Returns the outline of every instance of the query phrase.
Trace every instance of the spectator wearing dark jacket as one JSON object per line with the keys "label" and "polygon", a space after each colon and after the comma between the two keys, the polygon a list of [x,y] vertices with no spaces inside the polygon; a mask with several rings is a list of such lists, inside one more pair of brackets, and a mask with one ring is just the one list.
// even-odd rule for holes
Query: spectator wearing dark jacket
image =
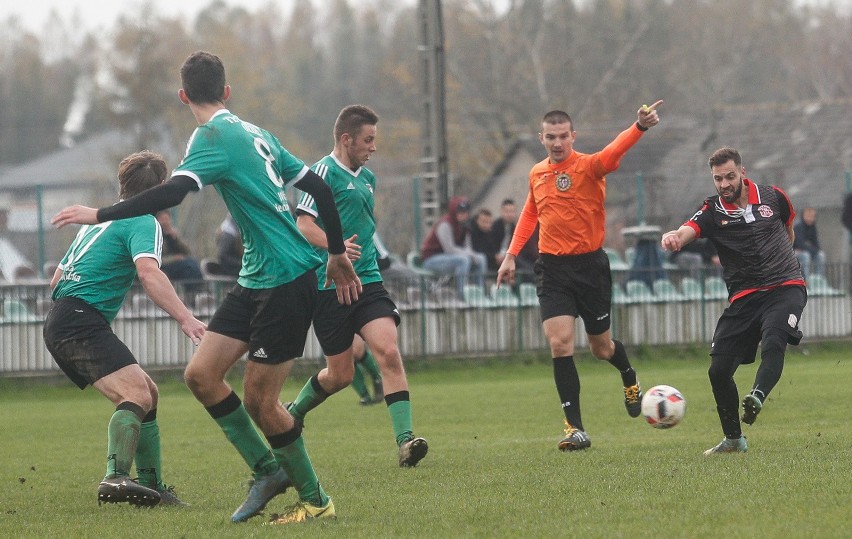
{"label": "spectator wearing dark jacket", "polygon": [[492,226],[493,218],[491,211],[486,208],[480,208],[477,213],[470,228],[471,244],[473,250],[486,256],[488,270],[495,273],[499,266],[499,262],[502,258],[498,259],[498,245],[495,244]]}
{"label": "spectator wearing dark jacket", "polygon": [[464,286],[471,278],[482,287],[484,283],[484,272],[488,264],[484,255],[472,250],[468,224],[470,213],[470,204],[467,198],[455,196],[451,199],[448,206],[448,212],[437,221],[424,241],[421,251],[421,257],[424,269],[440,274],[454,275],[459,296],[463,299]]}
{"label": "spectator wearing dark jacket", "polygon": [[825,275],[825,270],[826,256],[820,245],[816,223],[816,210],[811,207],[806,207],[803,211],[801,217],[794,226],[794,233],[795,235],[793,247],[802,269],[805,279],[807,279],[811,273]]}

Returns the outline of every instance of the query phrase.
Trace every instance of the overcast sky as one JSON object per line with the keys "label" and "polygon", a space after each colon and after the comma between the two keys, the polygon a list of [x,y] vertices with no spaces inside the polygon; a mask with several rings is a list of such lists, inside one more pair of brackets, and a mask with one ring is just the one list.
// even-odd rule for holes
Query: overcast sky
{"label": "overcast sky", "polygon": [[[144,0],[3,0],[0,4],[0,21],[5,21],[11,14],[19,17],[25,26],[34,31],[41,30],[51,10],[55,10],[65,19],[69,19],[76,10],[91,29],[110,27],[122,11],[128,9],[128,5],[137,6]],[[210,4],[214,0],[148,0],[156,6],[158,12],[171,16],[181,15],[188,19],[192,17],[201,9]],[[269,3],[271,0],[224,0],[227,5],[244,7],[251,11]],[[847,10],[852,9],[852,0],[796,0],[800,3],[823,4],[833,4]],[[275,0],[286,14],[295,0]],[[330,4],[330,0],[313,0],[313,4],[319,7]],[[492,0],[497,6],[503,0]],[[367,4],[370,0],[357,0]],[[418,0],[407,0],[412,3]]]}
{"label": "overcast sky", "polygon": [[[133,12],[144,0],[3,0],[0,4],[0,20],[4,21],[11,15],[18,16],[26,28],[37,31],[42,28],[51,10],[55,10],[64,19],[69,19],[77,11],[90,29],[110,27],[120,14],[130,8]],[[180,15],[189,19],[202,9],[210,4],[214,0],[149,0],[156,8],[157,12],[171,16]],[[244,7],[251,11],[268,4],[271,0],[224,0],[227,5]],[[275,0],[285,13],[294,2],[293,0]],[[327,0],[313,0],[316,6],[329,2]]]}

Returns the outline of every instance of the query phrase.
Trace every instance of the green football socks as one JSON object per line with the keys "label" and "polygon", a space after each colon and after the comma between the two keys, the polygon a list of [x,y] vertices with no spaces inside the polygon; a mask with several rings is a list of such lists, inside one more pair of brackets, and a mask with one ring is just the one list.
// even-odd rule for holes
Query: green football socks
{"label": "green football socks", "polygon": [[129,476],[140,434],[140,428],[144,411],[141,407],[134,403],[126,401],[118,405],[108,424],[108,448],[106,478],[118,476]]}
{"label": "green football socks", "polygon": [[370,348],[365,348],[365,354],[360,363],[368,372],[373,380],[380,380],[381,378],[380,370],[376,362],[375,358],[369,349]]}
{"label": "green football socks", "polygon": [[320,485],[316,474],[306,450],[301,433],[301,428],[298,424],[288,432],[267,438],[277,461],[286,472],[299,494],[300,500],[306,501],[316,506],[321,507],[327,504],[329,498]]}
{"label": "green football socks", "polygon": [[385,396],[385,400],[387,404],[397,445],[400,445],[413,438],[412,416],[410,399],[408,391],[400,391]]}
{"label": "green football socks", "polygon": [[157,490],[163,490],[164,486],[162,482],[161,451],[160,433],[156,417],[156,408],[142,419],[138,444],[135,455],[135,462],[139,484]]}
{"label": "green football socks", "polygon": [[257,431],[250,417],[238,396],[233,392],[220,403],[207,408],[207,410],[225,434],[227,438],[239,453],[255,475],[268,475],[276,472],[278,465],[272,453],[262,437]]}
{"label": "green football socks", "polygon": [[365,383],[365,379],[361,368],[357,362],[354,367],[354,372],[353,379],[351,383],[351,386],[362,399],[369,399],[370,397],[369,391]]}
{"label": "green football socks", "polygon": [[304,418],[310,410],[314,409],[327,399],[329,395],[321,386],[316,375],[314,375],[308,381],[302,389],[290,408],[289,409],[290,414],[299,422],[304,422]]}

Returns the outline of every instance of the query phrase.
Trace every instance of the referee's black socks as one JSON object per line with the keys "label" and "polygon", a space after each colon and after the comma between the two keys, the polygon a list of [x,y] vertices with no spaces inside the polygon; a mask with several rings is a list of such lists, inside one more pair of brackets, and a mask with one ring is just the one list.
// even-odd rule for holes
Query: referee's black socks
{"label": "referee's black socks", "polygon": [[636,372],[632,367],[628,359],[623,343],[617,340],[613,340],[615,350],[612,358],[610,358],[609,363],[619,370],[623,383],[623,387],[629,387],[635,385],[637,382]]}

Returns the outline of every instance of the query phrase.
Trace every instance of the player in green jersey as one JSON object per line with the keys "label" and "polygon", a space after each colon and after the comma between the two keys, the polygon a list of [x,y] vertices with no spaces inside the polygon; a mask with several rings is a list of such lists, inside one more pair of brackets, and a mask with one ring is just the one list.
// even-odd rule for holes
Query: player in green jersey
{"label": "player in green jersey", "polygon": [[[358,300],[345,306],[335,300],[335,291],[327,284],[320,288],[314,320],[314,330],[327,358],[327,366],[309,380],[289,409],[297,420],[303,420],[306,414],[334,393],[344,388],[353,381],[354,372],[353,337],[360,334],[376,358],[382,374],[384,399],[388,407],[399,455],[399,466],[414,467],[428,452],[427,440],[413,435],[411,406],[407,380],[398,345],[397,326],[400,320],[397,308],[382,284],[373,237],[375,232],[374,203],[375,176],[364,165],[375,151],[378,117],[370,108],[360,105],[349,105],[341,111],[334,125],[334,150],[311,168],[331,187],[340,214],[349,253],[363,285],[363,293]],[[322,256],[327,256],[328,241],[326,224],[317,211],[313,198],[307,193],[302,196],[297,208],[299,228]],[[354,243],[357,238],[363,248]]]}
{"label": "player in green jersey", "polygon": [[[63,209],[51,221],[58,226],[74,222],[85,224],[154,212],[179,204],[188,193],[211,184],[219,192],[241,232],[244,245],[243,263],[237,283],[211,319],[207,333],[186,369],[185,381],[197,399],[201,402],[254,473],[246,501],[233,513],[231,520],[239,523],[259,514],[271,499],[293,485],[300,500],[284,512],[276,523],[297,522],[312,518],[334,517],[335,509],[330,497],[322,490],[305,448],[300,426],[279,402],[280,390],[290,371],[292,359],[302,355],[316,299],[317,282],[315,270],[322,262],[297,228],[288,207],[285,188],[291,184],[313,195],[328,226],[330,255],[324,276],[336,286],[338,302],[356,301],[363,288],[346,254],[340,222],[330,188],[300,160],[290,154],[271,133],[232,114],[224,105],[231,93],[220,58],[203,50],[190,55],[181,68],[180,100],[189,107],[199,125],[188,142],[186,155],[165,184],[108,208],[94,209],[76,205]],[[224,380],[228,370],[248,352],[244,376],[244,403]],[[257,434],[253,421],[267,439]]]}
{"label": "player in green jersey", "polygon": [[[98,502],[112,503],[127,502],[133,505],[184,505],[162,480],[160,434],[157,422],[158,387],[140,366],[128,348],[113,332],[110,327],[137,275],[148,296],[181,325],[181,330],[197,344],[205,333],[205,325],[196,319],[180,300],[166,275],[160,270],[162,239],[160,226],[151,214],[130,219],[83,226],[53,275],[50,285],[54,302],[46,318],[43,334],[46,346],[63,372],[81,389],[90,384],[117,406],[108,425],[107,472],[98,489]],[[166,164],[159,155],[144,150],[126,157],[119,166],[120,198],[124,199],[162,183],[167,173]],[[134,460],[139,478],[136,482],[129,477]]]}

